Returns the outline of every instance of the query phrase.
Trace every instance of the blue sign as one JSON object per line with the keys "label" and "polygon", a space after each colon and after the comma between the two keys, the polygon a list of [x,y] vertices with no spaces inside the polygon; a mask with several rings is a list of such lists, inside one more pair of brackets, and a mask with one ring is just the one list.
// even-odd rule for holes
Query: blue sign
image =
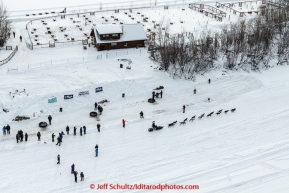
{"label": "blue sign", "polygon": [[85,95],[89,94],[89,91],[83,91],[78,93],[80,95]]}
{"label": "blue sign", "polygon": [[48,99],[48,103],[52,103],[57,102],[57,98],[56,97],[52,97],[54,98]]}
{"label": "blue sign", "polygon": [[64,95],[64,99],[72,99],[73,98],[73,94],[69,95]]}
{"label": "blue sign", "polygon": [[101,87],[97,87],[95,90],[96,93],[99,92],[103,91],[103,88]]}

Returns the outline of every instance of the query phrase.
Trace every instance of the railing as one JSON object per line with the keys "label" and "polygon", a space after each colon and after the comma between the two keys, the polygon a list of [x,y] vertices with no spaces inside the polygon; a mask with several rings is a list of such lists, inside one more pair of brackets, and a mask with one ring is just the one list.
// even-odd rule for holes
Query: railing
{"label": "railing", "polygon": [[13,68],[8,68],[8,72],[13,71],[24,71],[33,69],[38,68],[52,67],[58,65],[58,66],[63,65],[74,65],[74,64],[78,65],[79,63],[83,64],[86,63],[95,62],[96,60],[109,59],[113,58],[124,59],[128,57],[130,55],[134,55],[139,54],[146,53],[146,49],[144,48],[141,48],[137,49],[129,49],[117,51],[113,52],[115,51],[104,52],[95,56],[91,57],[81,57],[75,58],[57,59],[53,59],[36,63],[21,64],[21,66]]}
{"label": "railing", "polygon": [[15,54],[18,50],[18,46],[16,46],[16,47],[10,55],[5,59],[0,61],[0,66],[1,66],[7,63]]}

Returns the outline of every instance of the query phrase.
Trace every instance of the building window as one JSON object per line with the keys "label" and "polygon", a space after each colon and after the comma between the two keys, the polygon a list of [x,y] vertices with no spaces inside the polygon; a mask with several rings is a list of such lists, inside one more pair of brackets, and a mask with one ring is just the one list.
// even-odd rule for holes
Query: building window
{"label": "building window", "polygon": [[109,35],[104,35],[101,37],[109,37]]}
{"label": "building window", "polygon": [[114,37],[118,36],[118,34],[112,34],[113,38]]}
{"label": "building window", "polygon": [[116,46],[118,44],[114,42],[110,44],[112,45],[110,46]]}

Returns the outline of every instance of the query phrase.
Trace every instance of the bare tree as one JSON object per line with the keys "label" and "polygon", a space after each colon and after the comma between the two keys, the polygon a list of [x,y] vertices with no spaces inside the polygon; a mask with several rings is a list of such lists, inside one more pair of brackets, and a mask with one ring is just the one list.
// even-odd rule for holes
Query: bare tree
{"label": "bare tree", "polygon": [[0,0],[0,47],[4,47],[3,46],[7,41],[9,38],[10,33],[12,28],[11,22],[8,18],[8,13],[7,9]]}

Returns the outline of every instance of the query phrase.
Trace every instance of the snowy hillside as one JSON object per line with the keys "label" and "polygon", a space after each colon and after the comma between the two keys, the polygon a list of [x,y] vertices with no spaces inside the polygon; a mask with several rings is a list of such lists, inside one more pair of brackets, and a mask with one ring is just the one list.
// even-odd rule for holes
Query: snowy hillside
{"label": "snowy hillside", "polygon": [[[18,40],[19,34],[23,35],[27,21],[20,20],[13,23],[17,38],[11,38],[7,44],[19,46],[19,50],[10,62],[0,67],[0,122],[1,128],[8,123],[11,127],[11,135],[0,135],[0,168],[2,179],[0,183],[0,192],[65,192],[162,192],[158,190],[121,190],[109,189],[113,185],[137,184],[152,185],[191,185],[199,190],[170,189],[163,192],[245,193],[288,192],[289,168],[289,140],[288,124],[289,66],[279,66],[259,72],[227,71],[220,69],[196,77],[196,81],[182,80],[174,80],[165,72],[153,68],[158,66],[151,61],[145,48],[98,52],[91,47],[84,51],[82,45],[58,46],[54,48],[38,48],[31,50]],[[103,104],[103,113],[96,118],[89,117],[89,113],[94,110],[94,103],[105,99],[109,101]],[[63,143],[59,146],[50,138],[53,132],[56,136],[69,125],[71,134],[63,136]],[[152,90],[160,86],[164,86],[162,98],[156,98],[156,104],[148,103],[148,98],[152,97]],[[28,134],[28,141],[16,142],[16,135],[19,129]],[[52,124],[42,130],[38,125],[42,121],[48,122],[48,115],[52,115]],[[78,173],[78,183],[74,183],[74,177],[69,170],[73,162]],[[12,121],[17,115],[30,117],[31,119],[17,122]],[[13,10],[20,10],[19,4],[13,4],[9,1],[3,0]],[[154,120],[157,126],[165,126],[160,130],[148,131]],[[46,4],[34,6],[31,10],[55,7]],[[66,1],[59,6],[74,6],[80,4]],[[108,184],[108,190],[97,190],[98,185]],[[79,129],[85,125],[87,129],[86,134],[81,136]],[[95,144],[99,145],[99,156],[95,157]],[[78,96],[80,91],[89,91],[88,95]],[[57,103],[47,103],[53,97],[57,97]],[[90,0],[83,0],[82,5],[93,4]],[[80,181],[79,173],[84,172],[84,182]],[[96,87],[102,87],[104,91],[95,93]],[[36,132],[41,132],[41,141],[37,140]],[[130,59],[133,63],[124,62],[117,59]],[[58,153],[61,158],[60,165],[56,164]],[[72,95],[73,99],[64,99],[64,95]],[[73,136],[73,127],[77,127],[77,135]],[[140,111],[144,111],[144,119],[140,119]],[[5,58],[7,53],[1,51],[0,56]],[[174,126],[168,127],[173,121],[179,121]],[[96,127],[97,123],[101,124],[100,133]],[[126,125],[123,129],[122,119],[126,119]],[[185,118],[189,118],[185,124],[180,124]],[[181,108],[186,105],[185,114]],[[215,113],[222,109],[220,116]],[[10,110],[6,114],[2,109]],[[205,113],[204,118],[197,118]],[[120,68],[120,64],[124,64],[124,68]],[[206,116],[214,110],[210,117]],[[195,115],[195,120],[189,121]],[[229,110],[236,108],[234,112]]]}

